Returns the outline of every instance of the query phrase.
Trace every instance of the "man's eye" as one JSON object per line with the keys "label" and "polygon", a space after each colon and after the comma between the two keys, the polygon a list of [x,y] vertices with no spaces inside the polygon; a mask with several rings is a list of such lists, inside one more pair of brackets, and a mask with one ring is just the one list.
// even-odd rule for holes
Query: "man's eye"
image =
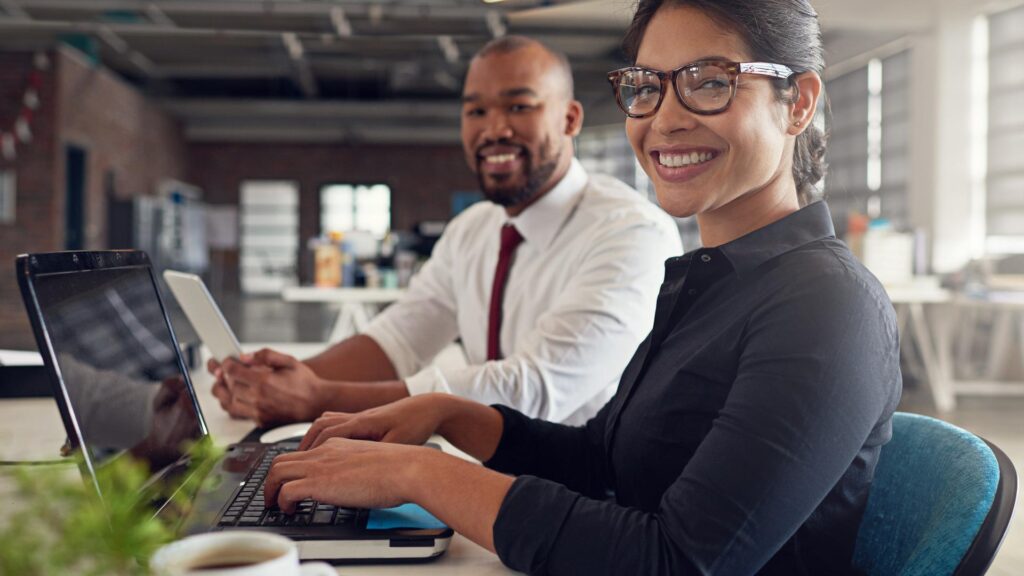
{"label": "man's eye", "polygon": [[471,108],[465,110],[464,114],[468,117],[482,117],[485,113],[482,108]]}
{"label": "man's eye", "polygon": [[522,104],[514,104],[508,107],[511,112],[523,112],[532,109],[532,105]]}

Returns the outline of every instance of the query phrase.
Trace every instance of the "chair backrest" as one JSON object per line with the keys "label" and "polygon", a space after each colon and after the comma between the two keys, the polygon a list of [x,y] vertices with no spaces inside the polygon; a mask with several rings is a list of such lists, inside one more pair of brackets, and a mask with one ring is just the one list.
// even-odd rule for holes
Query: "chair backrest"
{"label": "chair backrest", "polygon": [[937,419],[906,413],[895,413],[893,438],[882,450],[854,552],[854,564],[869,575],[929,576],[983,574],[993,559],[1008,526],[1016,495],[1016,472],[1011,462],[999,449],[967,431]]}

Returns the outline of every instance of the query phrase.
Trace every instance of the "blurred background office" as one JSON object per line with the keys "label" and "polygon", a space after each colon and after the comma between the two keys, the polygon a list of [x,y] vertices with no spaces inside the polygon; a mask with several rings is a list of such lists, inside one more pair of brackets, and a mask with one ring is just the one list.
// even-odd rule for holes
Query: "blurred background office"
{"label": "blurred background office", "polygon": [[[34,342],[10,264],[18,253],[73,249],[141,248],[158,266],[201,273],[243,342],[306,343],[313,349],[356,329],[378,308],[399,294],[450,218],[480,197],[459,142],[460,85],[471,55],[491,38],[514,32],[538,38],[569,54],[587,119],[576,150],[587,169],[614,174],[653,199],[653,193],[630,149],[604,73],[624,64],[620,41],[634,6],[627,0],[411,0],[0,0],[0,260],[9,267],[0,276],[0,349],[33,350]],[[839,233],[887,286],[900,314],[906,379],[904,410],[938,414],[996,442],[1024,467],[1024,3],[1020,0],[818,0],[829,64],[826,83],[831,113],[817,116],[830,133],[829,172],[822,185]],[[992,573],[1012,574],[1024,571],[1024,527],[1014,526]],[[686,248],[700,244],[694,221],[678,221]],[[181,341],[197,341],[186,321],[173,311]]]}

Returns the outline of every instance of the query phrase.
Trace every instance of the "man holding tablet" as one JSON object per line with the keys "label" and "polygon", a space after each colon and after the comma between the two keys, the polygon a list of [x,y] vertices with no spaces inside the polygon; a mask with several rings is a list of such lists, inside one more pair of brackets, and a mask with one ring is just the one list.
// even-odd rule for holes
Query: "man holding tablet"
{"label": "man holding tablet", "polygon": [[[622,369],[651,326],[665,259],[683,252],[674,221],[631,188],[607,176],[588,175],[574,157],[573,139],[582,127],[583,109],[574,98],[568,59],[533,40],[510,35],[487,44],[471,61],[463,92],[462,139],[469,167],[476,173],[487,201],[472,206],[449,223],[433,252],[403,298],[374,319],[368,329],[303,362],[270,349],[208,366],[217,379],[214,392],[227,412],[265,424],[312,420],[325,411],[355,412],[426,392],[445,392],[487,403],[503,403],[534,417],[575,424],[583,423],[614,394]],[[452,370],[429,366],[434,356],[457,337],[461,338],[470,366]]]}

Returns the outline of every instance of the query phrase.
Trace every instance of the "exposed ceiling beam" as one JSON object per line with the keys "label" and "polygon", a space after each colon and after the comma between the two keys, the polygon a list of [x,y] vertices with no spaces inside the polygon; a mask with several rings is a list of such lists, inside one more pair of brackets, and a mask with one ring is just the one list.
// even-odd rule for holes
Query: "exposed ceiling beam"
{"label": "exposed ceiling beam", "polygon": [[265,78],[284,77],[292,74],[292,67],[286,64],[260,63],[246,62],[248,63],[195,63],[171,65],[160,65],[158,75],[163,78],[228,79]]}
{"label": "exposed ceiling beam", "polygon": [[108,27],[108,26],[100,25],[97,31],[97,36],[102,40],[117,53],[122,55],[128,53],[130,48],[127,42],[114,32]]}
{"label": "exposed ceiling beam", "polygon": [[460,52],[458,47],[450,35],[442,35],[437,38],[438,46],[446,62],[450,64],[457,64],[460,59]]}
{"label": "exposed ceiling beam", "polygon": [[154,3],[150,3],[146,8],[146,13],[151,21],[158,26],[169,27],[176,27],[176,23]]}
{"label": "exposed ceiling beam", "polygon": [[336,34],[340,37],[348,37],[352,35],[352,27],[346,16],[344,9],[339,6],[331,8],[329,15],[332,25]]}
{"label": "exposed ceiling beam", "polygon": [[461,113],[458,102],[414,101],[318,101],[314,102],[279,100],[230,99],[164,99],[160,104],[171,114],[185,119],[222,118],[242,119],[258,117],[300,118],[346,120],[365,120],[434,119],[457,126]]}
{"label": "exposed ceiling beam", "polygon": [[[0,30],[43,30],[63,33],[70,32],[98,33],[101,27],[105,27],[122,36],[142,36],[176,38],[254,38],[279,39],[283,32],[273,30],[230,28],[190,28],[178,26],[173,27],[146,23],[105,23],[89,21],[51,20],[23,20],[10,18],[6,19],[0,18]],[[426,43],[435,43],[437,36],[433,34],[412,33],[387,35],[388,40],[419,41]],[[381,47],[381,36],[354,36],[338,40],[338,44],[350,43],[359,46],[372,46]],[[301,39],[309,41],[320,40],[321,34],[312,34],[294,33]],[[452,35],[453,40],[470,41],[481,38],[474,35]]]}
{"label": "exposed ceiling beam", "polygon": [[305,55],[305,51],[301,42],[295,33],[282,33],[282,42],[285,47],[291,61],[294,73],[294,78],[306,98],[313,99],[318,96],[318,90],[316,81],[310,68],[309,62]]}
{"label": "exposed ceiling beam", "polygon": [[[281,0],[245,1],[233,0],[161,0],[158,5],[164,13],[173,18],[175,14],[204,14],[297,15],[317,15],[328,16],[333,8],[338,7],[338,3],[321,1]],[[370,1],[358,3],[344,3],[345,12],[348,17],[364,17],[372,20],[387,19],[421,19],[477,21],[496,9],[474,3],[461,4],[422,2],[404,2],[385,5]],[[128,10],[140,10],[143,6],[141,0],[91,0],[87,3],[80,0],[17,0],[22,6],[30,8],[49,9],[85,10],[97,12]],[[536,5],[540,5],[543,0],[537,0]]]}
{"label": "exposed ceiling beam", "polygon": [[507,32],[507,28],[501,15],[501,13],[496,10],[489,10],[484,16],[486,24],[493,38],[498,38],[504,36]]}
{"label": "exposed ceiling beam", "polygon": [[9,17],[20,20],[30,20],[31,18],[27,12],[23,9],[17,0],[0,0],[0,6]]}
{"label": "exposed ceiling beam", "polygon": [[129,63],[148,78],[156,74],[156,67],[149,59],[139,52],[131,48],[127,41],[122,38],[105,25],[101,25],[97,31],[97,36],[119,56]]}
{"label": "exposed ceiling beam", "polygon": [[235,142],[254,143],[277,142],[326,143],[330,142],[343,143],[436,144],[456,144],[460,142],[459,130],[457,124],[447,128],[428,127],[374,126],[374,127],[314,125],[303,126],[219,125],[185,124],[185,138],[194,142]]}

